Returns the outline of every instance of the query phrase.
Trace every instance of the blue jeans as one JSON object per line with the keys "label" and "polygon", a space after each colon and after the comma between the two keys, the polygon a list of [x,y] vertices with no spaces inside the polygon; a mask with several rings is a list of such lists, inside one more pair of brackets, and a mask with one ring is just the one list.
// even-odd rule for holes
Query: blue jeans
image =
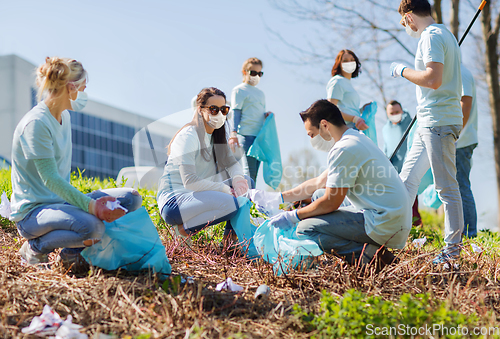
{"label": "blue jeans", "polygon": [[470,179],[469,179],[472,163],[473,150],[477,147],[477,144],[473,144],[462,148],[457,148],[456,153],[456,160],[457,176],[456,176],[459,186],[461,196],[464,215],[464,227],[463,234],[468,237],[473,238],[477,236],[477,214],[475,202],[471,187]]}
{"label": "blue jeans", "polygon": [[[260,168],[260,161],[253,157],[247,156],[246,157],[248,168],[249,169],[243,169],[245,170],[245,174],[248,175],[255,183],[257,177],[259,166]],[[243,147],[245,154],[246,155],[249,149],[255,140],[257,136],[248,136],[240,135],[239,138],[240,145]]]}
{"label": "blue jeans", "polygon": [[445,249],[446,253],[453,255],[459,255],[463,228],[464,228],[464,219],[461,196],[456,176],[456,150],[455,143],[458,138],[462,126],[454,125],[446,125],[448,126],[426,127],[420,127],[416,130],[412,146],[408,154],[400,175],[401,179],[405,185],[409,193],[412,204],[415,200],[421,179],[430,167],[434,177],[436,190],[440,199],[443,203],[445,215],[445,235],[444,240],[446,245]]}
{"label": "blue jeans", "polygon": [[[165,222],[170,225],[183,225],[185,231],[189,234],[194,234],[207,227],[227,220],[225,233],[227,234],[232,228],[229,220],[235,216],[239,208],[237,200],[234,196],[218,191],[202,191],[200,192],[193,192],[181,193],[168,200],[164,206],[159,206],[161,211],[161,215]],[[255,187],[254,181],[245,175],[250,188]],[[232,187],[232,179],[227,179],[222,183]]]}
{"label": "blue jeans", "polygon": [[[359,259],[364,248],[366,253],[370,259],[377,249],[381,246],[370,238],[366,233],[365,229],[363,212],[356,210],[351,204],[342,204],[347,207],[341,207],[337,210],[331,213],[310,218],[305,219],[299,222],[297,228],[296,233],[299,239],[308,239],[316,242],[325,253],[330,253],[333,251],[335,255],[346,258],[346,260],[352,263],[356,260]],[[314,193],[312,199],[313,201],[325,194],[325,189],[320,189]]]}
{"label": "blue jeans", "polygon": [[[26,215],[23,220],[16,223],[19,234],[28,240],[31,247],[35,252],[47,254],[51,252],[55,249],[62,247],[80,249],[84,246],[83,242],[90,239],[100,240],[105,230],[105,226],[103,222],[95,216],[84,211],[79,208],[68,203],[44,205],[35,208]],[[131,212],[141,207],[142,201],[142,196],[131,193],[135,190],[129,188],[112,188],[114,189],[97,190],[86,195],[93,199],[97,199],[104,196],[112,196],[118,199],[121,205]]]}

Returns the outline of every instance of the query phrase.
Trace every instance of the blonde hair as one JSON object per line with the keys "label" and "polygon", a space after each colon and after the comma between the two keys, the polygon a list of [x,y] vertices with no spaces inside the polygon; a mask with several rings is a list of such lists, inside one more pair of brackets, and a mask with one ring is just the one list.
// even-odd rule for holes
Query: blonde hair
{"label": "blonde hair", "polygon": [[253,57],[248,59],[244,62],[242,67],[243,81],[245,81],[246,71],[248,71],[252,64],[253,65],[259,65],[263,68],[263,64],[261,60],[257,58]]}
{"label": "blonde hair", "polygon": [[71,83],[78,89],[87,79],[87,72],[83,67],[81,63],[73,59],[56,57],[47,57],[46,62],[38,67],[36,71],[36,84],[38,88],[38,93],[37,98],[40,102],[47,94],[56,95],[61,95],[61,90]]}

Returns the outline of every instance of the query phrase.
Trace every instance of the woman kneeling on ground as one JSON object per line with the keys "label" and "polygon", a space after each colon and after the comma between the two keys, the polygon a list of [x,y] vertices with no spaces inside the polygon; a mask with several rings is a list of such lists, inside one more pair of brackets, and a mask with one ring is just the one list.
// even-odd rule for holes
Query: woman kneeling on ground
{"label": "woman kneeling on ground", "polygon": [[58,248],[63,248],[58,258],[66,269],[73,264],[79,265],[85,263],[79,252],[100,241],[105,229],[103,221],[112,222],[126,213],[122,208],[112,209],[106,208],[106,202],[118,200],[122,206],[130,212],[135,210],[141,206],[143,200],[137,191],[127,188],[118,188],[95,191],[86,195],[82,193],[70,184],[70,176],[72,153],[71,126],[69,110],[82,109],[87,100],[85,91],[87,80],[87,73],[80,62],[67,58],[51,57],[37,69],[38,100],[42,100],[21,119],[14,132],[12,154],[12,208],[11,220],[16,222],[18,233],[29,241],[24,243],[19,253],[26,263],[32,265],[48,263],[48,254]]}
{"label": "woman kneeling on ground", "polygon": [[[239,207],[236,197],[246,193],[249,187],[255,185],[249,177],[243,175],[243,170],[232,154],[227,142],[227,129],[226,117],[229,112],[229,108],[226,104],[226,96],[222,91],[216,88],[211,87],[201,90],[196,99],[196,110],[192,121],[179,130],[168,146],[168,160],[165,166],[164,173],[160,179],[157,199],[161,215],[167,224],[173,225],[175,233],[179,236],[186,237],[194,234],[206,227],[227,221],[224,234],[225,244],[231,239],[235,240],[234,233],[230,236],[232,228],[229,220],[235,216]],[[230,179],[222,181],[226,172]]]}

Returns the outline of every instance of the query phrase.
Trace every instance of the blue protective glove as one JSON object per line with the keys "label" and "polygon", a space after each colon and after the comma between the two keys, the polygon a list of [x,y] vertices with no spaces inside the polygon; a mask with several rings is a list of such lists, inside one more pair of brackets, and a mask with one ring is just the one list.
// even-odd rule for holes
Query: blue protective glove
{"label": "blue protective glove", "polygon": [[391,76],[394,78],[402,77],[403,70],[408,67],[400,63],[393,62],[390,67]]}
{"label": "blue protective glove", "polygon": [[295,224],[299,222],[300,220],[297,214],[297,210],[292,210],[294,211],[287,211],[279,214],[270,219],[269,218],[269,223],[273,226],[282,229],[286,230],[292,228]]}

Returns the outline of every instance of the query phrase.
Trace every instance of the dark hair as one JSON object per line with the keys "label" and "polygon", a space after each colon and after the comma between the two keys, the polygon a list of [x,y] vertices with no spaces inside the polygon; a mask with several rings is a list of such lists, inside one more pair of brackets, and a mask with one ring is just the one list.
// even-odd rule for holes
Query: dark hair
{"label": "dark hair", "polygon": [[356,64],[356,68],[354,72],[352,74],[352,78],[356,78],[361,72],[361,64],[358,57],[357,57],[353,51],[346,49],[344,49],[340,51],[336,57],[335,62],[333,66],[331,71],[331,75],[334,76],[340,74],[341,74],[342,69],[341,65],[342,61],[342,58],[345,53],[349,53],[350,54],[354,57]]}
{"label": "dark hair", "polygon": [[205,161],[211,161],[213,156],[219,170],[222,170],[233,165],[236,161],[229,148],[227,143],[226,128],[226,123],[218,129],[215,129],[212,134],[212,138],[214,146],[213,149],[213,154],[211,154],[205,144],[204,138],[205,132],[205,125],[203,117],[201,113],[200,107],[205,105],[210,97],[217,96],[222,96],[226,101],[226,97],[223,91],[214,87],[209,87],[201,90],[197,96],[196,101],[197,108],[194,114],[192,121],[182,127],[171,140],[168,146],[168,153],[170,156],[171,146],[177,134],[187,126],[195,126],[196,131],[200,142],[201,154]]}
{"label": "dark hair", "polygon": [[337,127],[341,127],[346,125],[341,113],[337,106],[329,101],[324,99],[315,102],[307,109],[299,114],[305,123],[308,119],[312,126],[319,128],[320,121],[324,119],[331,123]]}
{"label": "dark hair", "polygon": [[388,104],[388,106],[391,105],[399,105],[401,108],[402,110],[402,106],[401,103],[395,100],[391,100]]}
{"label": "dark hair", "polygon": [[407,13],[411,12],[416,15],[421,16],[419,17],[431,16],[431,6],[428,0],[402,0],[399,6],[398,11],[400,14],[402,16]]}

